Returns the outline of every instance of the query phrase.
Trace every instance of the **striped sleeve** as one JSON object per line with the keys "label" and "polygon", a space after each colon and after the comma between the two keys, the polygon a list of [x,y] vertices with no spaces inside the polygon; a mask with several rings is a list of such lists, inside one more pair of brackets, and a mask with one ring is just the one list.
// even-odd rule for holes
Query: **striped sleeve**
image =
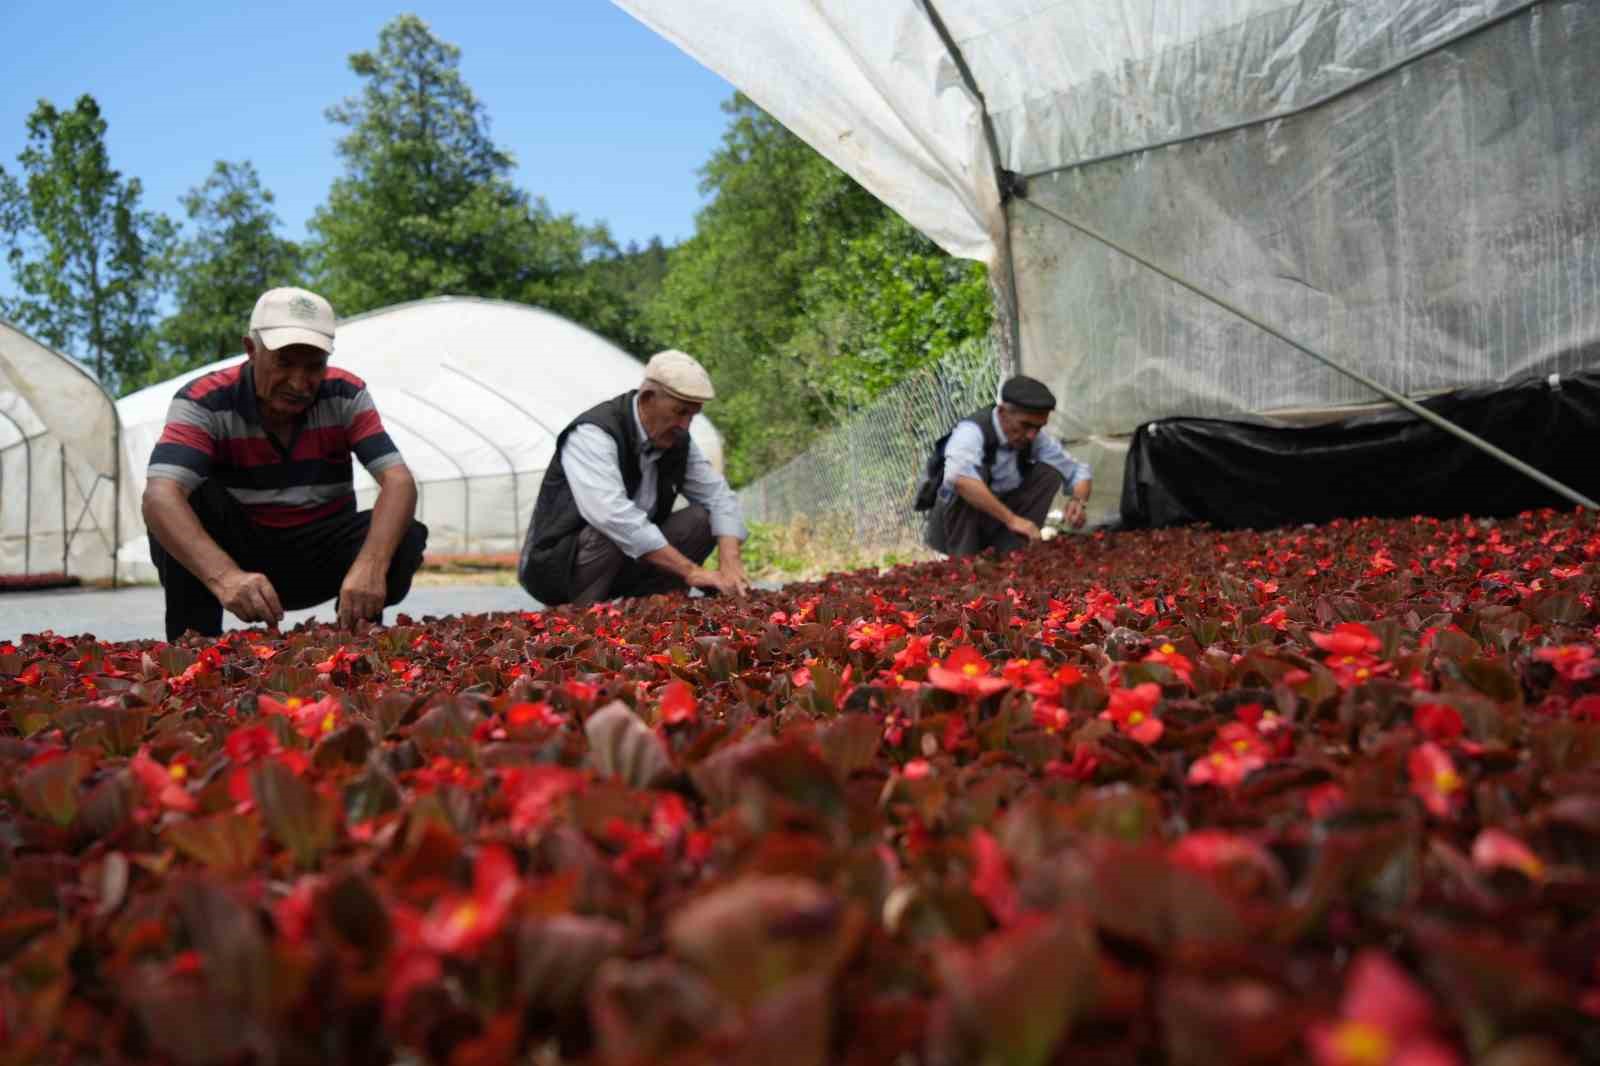
{"label": "striped sleeve", "polygon": [[193,491],[209,476],[218,450],[211,412],[189,397],[187,388],[175,396],[170,406],[163,432],[153,450],[146,477],[176,481],[186,490]]}
{"label": "striped sleeve", "polygon": [[370,394],[364,387],[348,400],[346,424],[350,449],[362,463],[369,473],[375,476],[382,471],[403,463],[403,457],[384,427]]}

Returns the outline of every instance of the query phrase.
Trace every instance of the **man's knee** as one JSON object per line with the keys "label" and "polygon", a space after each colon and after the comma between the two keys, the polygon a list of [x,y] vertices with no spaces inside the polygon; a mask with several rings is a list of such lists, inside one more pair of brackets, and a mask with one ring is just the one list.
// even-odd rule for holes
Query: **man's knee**
{"label": "man's knee", "polygon": [[698,504],[690,504],[672,513],[663,525],[663,533],[671,545],[698,565],[707,559],[715,545],[715,539],[712,533],[710,511]]}
{"label": "man's knee", "polygon": [[413,520],[392,557],[386,581],[386,605],[393,605],[401,601],[409,592],[413,578],[423,563],[429,530],[423,523]]}

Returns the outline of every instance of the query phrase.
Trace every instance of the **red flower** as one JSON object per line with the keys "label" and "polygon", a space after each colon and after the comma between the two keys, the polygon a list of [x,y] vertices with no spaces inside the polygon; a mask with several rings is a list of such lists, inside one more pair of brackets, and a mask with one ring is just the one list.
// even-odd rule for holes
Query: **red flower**
{"label": "red flower", "polygon": [[1094,745],[1087,743],[1074,744],[1070,761],[1053,760],[1047,763],[1044,769],[1047,774],[1077,782],[1086,782],[1092,779],[1100,763]]}
{"label": "red flower", "polygon": [[1175,645],[1168,642],[1160,645],[1145,656],[1142,661],[1146,663],[1154,663],[1167,666],[1173,673],[1187,684],[1193,685],[1192,673],[1194,665],[1190,659],[1178,653]]}
{"label": "red flower", "polygon": [[963,645],[950,652],[942,662],[928,667],[928,680],[937,688],[970,697],[983,698],[1011,687],[1011,683],[1003,678],[991,676],[991,666],[976,649],[969,645]]}
{"label": "red flower", "polygon": [[1501,868],[1513,869],[1536,881],[1542,880],[1546,872],[1545,864],[1520,840],[1500,828],[1490,827],[1481,831],[1474,842],[1471,851],[1472,862],[1479,867],[1490,871]]}
{"label": "red flower", "polygon": [[1305,801],[1308,814],[1317,819],[1322,819],[1344,808],[1347,797],[1344,789],[1336,783],[1329,782],[1314,787],[1307,791]]}
{"label": "red flower", "polygon": [[970,842],[974,866],[972,881],[972,893],[983,902],[998,923],[1008,925],[1014,922],[1020,913],[1020,903],[1016,887],[1012,879],[1006,855],[996,840],[986,831],[980,828],[972,832]]}
{"label": "red flower", "polygon": [[192,812],[198,809],[198,803],[182,785],[188,776],[187,760],[174,760],[173,764],[165,767],[149,756],[142,746],[130,761],[129,768],[144,793],[145,813],[148,817],[159,816],[162,810]]}
{"label": "red flower", "polygon": [[560,728],[564,723],[564,719],[546,701],[522,702],[511,705],[505,712],[507,724],[514,728],[540,727],[551,728]]}
{"label": "red flower", "polygon": [[1131,689],[1123,688],[1113,689],[1110,693],[1109,708],[1101,713],[1102,718],[1113,721],[1120,731],[1147,745],[1155,743],[1164,733],[1164,725],[1155,715],[1155,708],[1161,698],[1161,687],[1151,681],[1137,685]]}
{"label": "red flower", "polygon": [[1310,638],[1319,648],[1333,655],[1351,656],[1374,655],[1380,650],[1380,640],[1367,627],[1358,623],[1346,622],[1336,626],[1332,633],[1310,633]]}
{"label": "red flower", "polygon": [[1412,790],[1431,813],[1442,818],[1452,817],[1464,802],[1465,784],[1447,752],[1430,740],[1413,749],[1408,758],[1408,765],[1412,782]]}
{"label": "red flower", "polygon": [[565,797],[582,789],[586,779],[582,773],[560,766],[541,764],[530,766],[512,768],[504,772],[502,779],[503,789],[511,806],[509,823],[512,829],[520,833],[541,829],[552,817],[558,804]]}
{"label": "red flower", "polygon": [[469,957],[474,955],[502,929],[509,915],[520,884],[512,856],[502,845],[487,845],[480,851],[474,869],[474,886],[471,895],[455,894],[436,902],[422,922],[419,932],[421,943],[439,954]]}
{"label": "red flower", "polygon": [[1356,956],[1349,969],[1339,1021],[1313,1025],[1307,1039],[1318,1066],[1455,1066],[1462,1061],[1457,1053],[1434,1034],[1434,1009],[1425,992],[1383,952],[1368,948]]}
{"label": "red flower", "polygon": [[659,720],[664,725],[676,725],[690,723],[697,719],[697,704],[693,687],[680,680],[670,682],[665,686],[659,706]]}
{"label": "red flower", "polygon": [[225,740],[225,748],[228,758],[235,763],[245,765],[251,764],[260,759],[277,753],[282,749],[276,737],[269,728],[263,725],[240,727],[231,733]]}
{"label": "red flower", "polygon": [[1070,728],[1072,724],[1070,713],[1062,706],[1041,699],[1035,702],[1032,711],[1032,719],[1035,725],[1053,733],[1062,732]]}
{"label": "red flower", "polygon": [[1034,680],[1026,686],[1026,691],[1051,702],[1058,702],[1063,691],[1082,682],[1084,678],[1082,671],[1070,665],[1063,665],[1053,673]]}
{"label": "red flower", "polygon": [[1265,765],[1265,759],[1254,755],[1240,755],[1224,749],[1213,749],[1210,753],[1190,765],[1187,775],[1187,782],[1192,785],[1213,785],[1226,789],[1236,788],[1249,773]]}
{"label": "red flower", "polygon": [[906,763],[901,770],[907,780],[919,780],[929,777],[932,773],[932,766],[925,758],[914,758]]}
{"label": "red flower", "polygon": [[1283,876],[1281,865],[1262,845],[1246,837],[1221,830],[1205,829],[1188,832],[1174,844],[1167,855],[1172,863],[1189,869],[1210,872],[1226,867],[1240,866],[1257,868],[1265,872],[1274,880],[1281,880]]}
{"label": "red flower", "polygon": [[1586,680],[1600,672],[1600,664],[1594,660],[1594,647],[1587,645],[1576,644],[1570,645],[1541,647],[1535,650],[1534,655],[1540,661],[1552,664],[1559,676],[1571,682]]}
{"label": "red flower", "polygon": [[1464,723],[1458,710],[1452,705],[1430,702],[1417,705],[1413,712],[1413,724],[1429,740],[1441,743],[1446,743],[1460,737],[1464,730]]}

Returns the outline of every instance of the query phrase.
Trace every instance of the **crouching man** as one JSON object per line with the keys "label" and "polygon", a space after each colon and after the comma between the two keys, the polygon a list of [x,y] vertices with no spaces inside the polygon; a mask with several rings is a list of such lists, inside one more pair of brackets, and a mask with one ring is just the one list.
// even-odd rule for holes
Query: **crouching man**
{"label": "crouching man", "polygon": [[[413,478],[385,429],[362,380],[327,363],[334,344],[335,316],[326,299],[301,289],[278,287],[261,295],[250,318],[245,362],[195,379],[177,392],[149,466],[143,504],[152,557],[165,589],[167,638],[172,641],[189,629],[210,637],[221,634],[224,608],[243,621],[276,624],[287,610],[310,607],[338,596],[338,621],[380,620],[383,607],[403,600],[422,561],[428,530],[414,519],[417,492]],[[356,512],[351,453],[361,460],[380,487],[372,511]]]}
{"label": "crouching man", "polygon": [[[665,351],[649,360],[641,386],[595,406],[575,419],[557,437],[555,453],[547,469],[519,558],[519,581],[543,605],[588,605],[604,599],[642,596],[696,587],[712,592],[743,595],[748,588],[739,548],[746,535],[736,495],[689,436],[690,422],[715,393],[708,375],[698,362],[682,352]],[[714,546],[719,552],[718,570],[702,568]],[[690,505],[673,510],[680,492]]]}
{"label": "crouching man", "polygon": [[1056,493],[1065,487],[1071,496],[1064,515],[1073,528],[1083,527],[1092,481],[1089,466],[1074,459],[1057,440],[1042,431],[1057,401],[1042,381],[1019,375],[1003,383],[1000,404],[971,414],[953,428],[944,444],[943,481],[925,527],[927,546],[951,556],[970,556],[990,547],[1004,553],[1041,538],[1041,528]]}

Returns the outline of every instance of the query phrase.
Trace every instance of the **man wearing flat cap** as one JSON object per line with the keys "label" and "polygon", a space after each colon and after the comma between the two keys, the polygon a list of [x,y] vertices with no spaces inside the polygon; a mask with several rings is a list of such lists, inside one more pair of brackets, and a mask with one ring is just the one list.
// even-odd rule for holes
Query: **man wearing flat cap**
{"label": "man wearing flat cap", "polygon": [[[247,360],[195,379],[178,390],[148,467],[143,506],[153,560],[165,588],[167,637],[170,641],[190,629],[207,636],[220,635],[224,609],[246,622],[278,623],[286,610],[310,607],[336,597],[339,623],[381,619],[382,609],[403,599],[423,558],[428,529],[414,519],[417,492],[414,480],[384,426],[361,378],[328,364],[336,328],[334,311],[325,299],[301,288],[272,288],[257,300],[244,341]],[[361,461],[380,487],[372,511],[356,511],[351,454]]]}
{"label": "man wearing flat cap", "polygon": [[[695,587],[711,592],[742,595],[749,589],[739,550],[746,533],[736,496],[689,435],[690,422],[715,395],[710,378],[698,362],[684,352],[658,352],[647,364],[642,384],[579,415],[557,437],[555,454],[547,469],[521,551],[518,580],[533,597],[548,606],[571,603],[582,607],[605,599],[642,596]],[[714,547],[718,549],[718,570],[707,570],[702,566]],[[674,511],[680,493],[689,504]]]}
{"label": "man wearing flat cap", "polygon": [[1082,528],[1092,484],[1090,467],[1074,459],[1057,440],[1042,431],[1057,402],[1043,382],[1019,374],[1002,384],[1000,403],[969,415],[954,427],[943,444],[943,476],[925,529],[928,546],[951,556],[973,555],[989,547],[1004,553],[1041,538],[1041,527],[1057,492],[1065,487],[1071,495],[1064,516],[1073,528]]}

